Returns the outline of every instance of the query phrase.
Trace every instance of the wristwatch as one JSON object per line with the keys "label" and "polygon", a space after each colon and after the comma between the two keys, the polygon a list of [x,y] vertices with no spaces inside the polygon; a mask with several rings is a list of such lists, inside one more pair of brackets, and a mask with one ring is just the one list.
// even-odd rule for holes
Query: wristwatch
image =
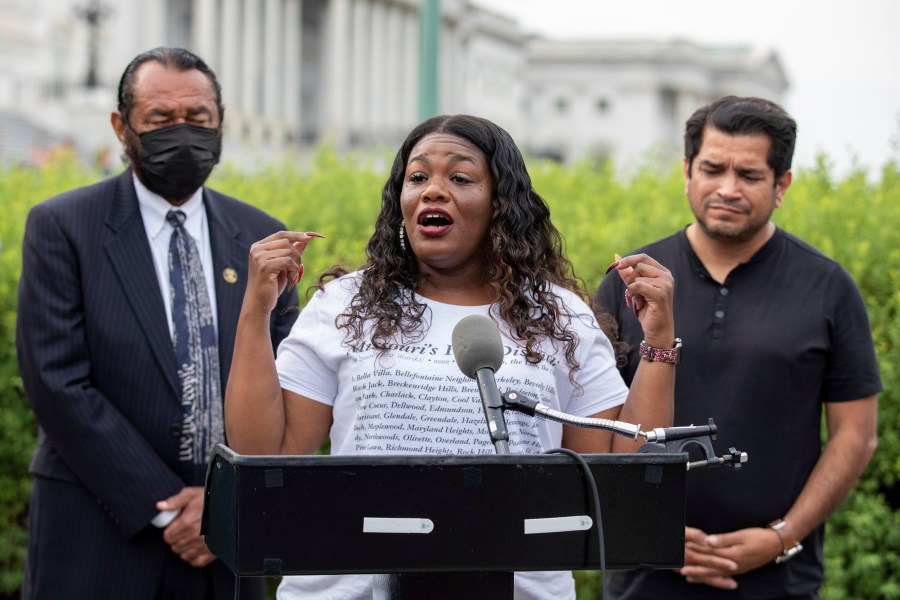
{"label": "wristwatch", "polygon": [[791,534],[786,528],[787,522],[783,519],[779,518],[768,524],[768,527],[774,531],[778,536],[782,544],[783,552],[775,558],[775,563],[780,564],[788,560],[800,552],[803,548],[802,544],[796,541]]}
{"label": "wristwatch", "polygon": [[660,362],[672,364],[679,364],[681,355],[682,341],[680,338],[675,338],[674,344],[672,348],[656,348],[648,345],[646,341],[642,341],[639,348],[639,354],[641,358],[653,362]]}

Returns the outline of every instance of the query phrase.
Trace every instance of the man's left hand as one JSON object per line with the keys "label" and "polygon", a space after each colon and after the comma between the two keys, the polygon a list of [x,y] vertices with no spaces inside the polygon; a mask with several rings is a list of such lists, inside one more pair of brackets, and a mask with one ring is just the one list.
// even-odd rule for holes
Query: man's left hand
{"label": "man's left hand", "polygon": [[186,487],[177,494],[157,503],[157,510],[176,510],[181,511],[165,529],[163,533],[164,538],[171,548],[181,559],[195,567],[203,567],[213,562],[217,558],[206,545],[204,536],[200,535],[200,528],[203,505],[204,487]]}

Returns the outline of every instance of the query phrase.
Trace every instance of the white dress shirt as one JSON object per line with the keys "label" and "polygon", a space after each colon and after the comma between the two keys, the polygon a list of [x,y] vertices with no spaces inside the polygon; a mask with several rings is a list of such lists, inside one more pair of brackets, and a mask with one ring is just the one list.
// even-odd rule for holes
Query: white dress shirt
{"label": "white dress shirt", "polygon": [[176,207],[160,196],[147,189],[137,178],[133,176],[141,214],[152,253],[157,277],[168,320],[170,337],[174,335],[174,326],[172,318],[171,291],[168,262],[169,258],[169,245],[173,228],[165,219],[169,210],[180,210],[186,214],[184,226],[193,239],[198,249],[205,278],[213,317],[217,329],[217,308],[214,281],[212,254],[207,217],[202,195],[202,187],[197,190],[186,203]]}

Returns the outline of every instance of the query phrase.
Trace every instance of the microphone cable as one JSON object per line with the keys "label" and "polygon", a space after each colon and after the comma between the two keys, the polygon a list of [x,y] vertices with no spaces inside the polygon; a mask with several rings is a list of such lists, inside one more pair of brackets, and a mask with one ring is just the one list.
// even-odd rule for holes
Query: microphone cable
{"label": "microphone cable", "polygon": [[589,466],[580,454],[566,448],[555,448],[544,452],[544,454],[562,454],[567,455],[574,459],[579,465],[588,484],[589,494],[593,504],[594,520],[597,526],[597,532],[600,566],[600,574],[601,598],[607,598],[605,572],[606,572],[605,545],[602,522],[601,510],[597,485]]}

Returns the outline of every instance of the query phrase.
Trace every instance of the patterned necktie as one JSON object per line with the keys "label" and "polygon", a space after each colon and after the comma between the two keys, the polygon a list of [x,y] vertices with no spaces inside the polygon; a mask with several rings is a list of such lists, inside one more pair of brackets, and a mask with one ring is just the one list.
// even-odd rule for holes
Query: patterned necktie
{"label": "patterned necktie", "polygon": [[203,484],[209,454],[216,444],[224,442],[223,406],[216,332],[206,283],[198,251],[194,241],[184,227],[185,213],[180,211],[168,211],[166,219],[173,229],[169,247],[169,269],[171,288],[171,300],[174,335],[173,341],[178,367],[178,376],[181,386],[183,418],[178,459],[184,463],[194,485]]}

